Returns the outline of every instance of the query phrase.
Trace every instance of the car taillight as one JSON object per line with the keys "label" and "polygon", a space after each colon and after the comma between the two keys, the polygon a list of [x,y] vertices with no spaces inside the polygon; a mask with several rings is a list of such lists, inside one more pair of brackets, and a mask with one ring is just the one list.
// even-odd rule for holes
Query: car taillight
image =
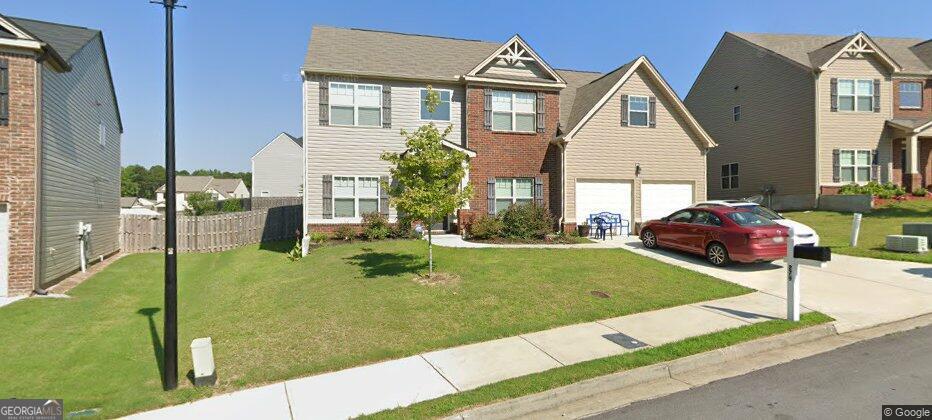
{"label": "car taillight", "polygon": [[768,237],[765,233],[759,232],[752,232],[747,234],[749,240],[766,238]]}

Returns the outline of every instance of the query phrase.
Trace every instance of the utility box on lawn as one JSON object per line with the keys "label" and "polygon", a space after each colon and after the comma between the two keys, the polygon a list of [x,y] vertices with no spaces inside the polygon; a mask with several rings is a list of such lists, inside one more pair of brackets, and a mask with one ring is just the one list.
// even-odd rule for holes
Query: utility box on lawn
{"label": "utility box on lawn", "polygon": [[216,376],[214,360],[212,352],[212,341],[210,337],[194,339],[191,344],[192,359],[193,365],[194,386],[214,385],[216,381]]}
{"label": "utility box on lawn", "polygon": [[902,235],[888,235],[886,238],[886,244],[885,249],[893,251],[915,253],[923,253],[928,252],[928,239],[924,236]]}

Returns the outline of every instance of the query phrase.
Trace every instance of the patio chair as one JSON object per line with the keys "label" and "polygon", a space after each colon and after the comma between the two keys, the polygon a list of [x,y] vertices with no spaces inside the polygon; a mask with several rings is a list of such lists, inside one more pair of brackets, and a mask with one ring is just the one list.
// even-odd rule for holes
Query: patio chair
{"label": "patio chair", "polygon": [[597,216],[593,220],[594,225],[596,228],[596,238],[604,240],[606,239],[606,232],[613,238],[613,230],[612,223],[602,217]]}

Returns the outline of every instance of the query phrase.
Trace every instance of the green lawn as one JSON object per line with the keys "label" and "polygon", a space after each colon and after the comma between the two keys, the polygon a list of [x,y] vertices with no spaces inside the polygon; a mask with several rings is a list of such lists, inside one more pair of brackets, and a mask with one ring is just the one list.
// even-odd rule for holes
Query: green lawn
{"label": "green lawn", "polygon": [[[28,299],[0,309],[0,373],[0,397],[64,398],[66,411],[100,409],[99,416],[111,417],[205,397],[211,394],[464,344],[593,320],[746,293],[748,289],[617,249],[464,249],[434,248],[437,269],[460,277],[455,284],[427,286],[415,283],[415,273],[426,271],[426,244],[422,241],[384,241],[324,246],[298,262],[289,262],[283,253],[291,244],[246,247],[222,253],[180,255],[179,268],[179,335],[181,388],[171,392],[162,392],[157,357],[161,353],[162,307],[162,254],[141,254],[124,257],[72,291],[72,299]],[[215,389],[193,388],[184,377],[191,368],[189,345],[192,338],[212,336],[219,380]],[[592,296],[593,289],[609,293],[609,299]]]}
{"label": "green lawn", "polygon": [[813,227],[819,234],[823,245],[832,247],[833,251],[841,254],[884,259],[932,263],[932,253],[920,254],[901,253],[884,250],[885,236],[892,234],[902,234],[902,224],[906,222],[932,222],[932,200],[913,200],[892,204],[872,211],[863,215],[859,237],[858,246],[853,248],[849,246],[853,215],[849,213],[823,211],[787,212],[785,216]]}

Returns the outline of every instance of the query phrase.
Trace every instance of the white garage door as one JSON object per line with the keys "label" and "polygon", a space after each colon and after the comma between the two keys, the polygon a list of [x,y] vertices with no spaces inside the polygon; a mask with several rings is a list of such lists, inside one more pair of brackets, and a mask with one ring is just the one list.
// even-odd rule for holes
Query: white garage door
{"label": "white garage door", "polygon": [[676,211],[690,206],[693,201],[693,184],[657,183],[643,183],[641,186],[641,220],[645,221],[662,218],[671,214]]}
{"label": "white garage door", "polygon": [[584,224],[590,214],[606,211],[620,214],[622,218],[631,221],[632,201],[632,185],[628,182],[592,181],[576,182],[576,220],[578,224]]}

